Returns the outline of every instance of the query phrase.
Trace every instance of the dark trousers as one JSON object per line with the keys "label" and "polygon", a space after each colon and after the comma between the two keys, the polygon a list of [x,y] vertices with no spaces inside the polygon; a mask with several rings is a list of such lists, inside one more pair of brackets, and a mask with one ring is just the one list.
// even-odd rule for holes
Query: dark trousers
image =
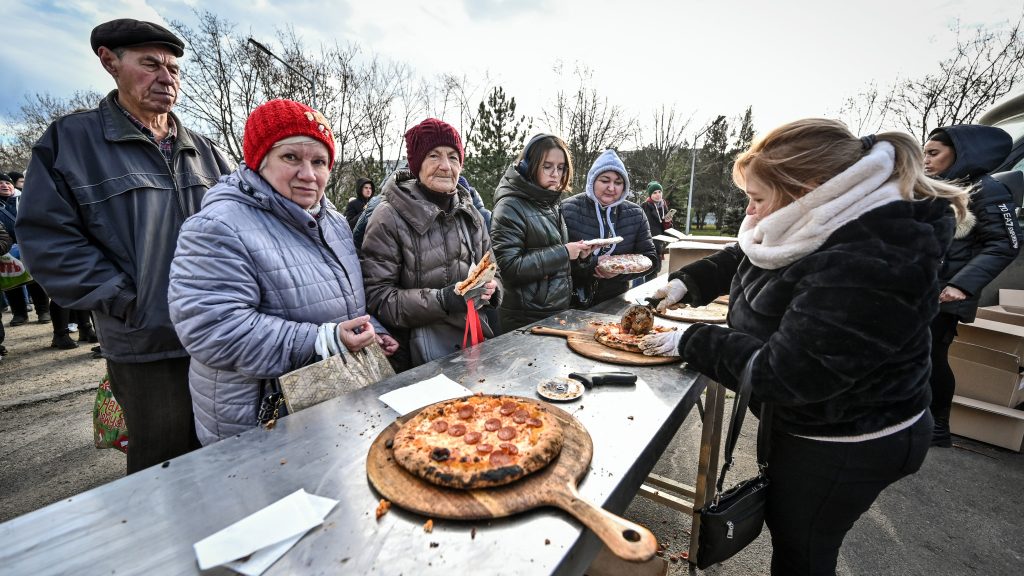
{"label": "dark trousers", "polygon": [[[18,287],[4,292],[6,296],[13,316],[22,316],[27,317],[28,312],[27,307],[27,301],[22,287]],[[48,313],[49,299],[42,287],[35,282],[31,282],[26,285],[29,296],[32,300],[36,314]]]}
{"label": "dark trousers", "polygon": [[828,442],[805,439],[782,432],[774,432],[768,468],[771,484],[769,489],[766,522],[771,534],[773,548],[771,571],[772,575],[834,575],[840,548],[847,532],[887,486],[920,468],[930,445],[933,423],[930,413],[926,412],[913,426],[891,435],[870,441],[850,443]]}
{"label": "dark trousers", "polygon": [[191,397],[188,382],[189,357],[184,357],[141,363],[120,363],[107,360],[107,368],[113,394],[122,408],[129,436],[127,460],[127,473],[131,474],[188,452],[200,446],[195,431]]}
{"label": "dark trousers", "polygon": [[932,391],[931,412],[935,418],[948,420],[951,410],[952,401],[955,391],[955,378],[948,359],[949,348],[955,336],[959,318],[953,314],[941,312],[931,322],[932,344],[931,358],[932,370],[930,381]]}
{"label": "dark trousers", "polygon": [[91,313],[87,311],[72,310],[62,307],[54,301],[50,301],[50,308],[51,321],[54,335],[69,334],[69,324],[73,319],[78,325],[80,330],[84,330],[92,326]]}

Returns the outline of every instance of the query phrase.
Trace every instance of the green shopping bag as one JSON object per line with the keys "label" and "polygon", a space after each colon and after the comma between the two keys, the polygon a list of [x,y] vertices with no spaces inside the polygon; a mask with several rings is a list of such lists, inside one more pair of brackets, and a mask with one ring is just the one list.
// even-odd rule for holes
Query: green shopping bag
{"label": "green shopping bag", "polygon": [[128,433],[125,423],[122,409],[112,394],[108,375],[104,377],[98,389],[93,412],[94,438],[96,449],[115,448],[127,454],[128,442]]}
{"label": "green shopping bag", "polygon": [[33,280],[23,263],[9,253],[0,255],[0,289],[5,291],[22,285],[31,282]]}

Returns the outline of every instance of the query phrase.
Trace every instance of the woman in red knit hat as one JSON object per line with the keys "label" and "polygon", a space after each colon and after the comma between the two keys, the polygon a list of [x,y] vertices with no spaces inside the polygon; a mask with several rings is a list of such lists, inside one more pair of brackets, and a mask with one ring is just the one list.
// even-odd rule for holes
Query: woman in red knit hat
{"label": "woman in red knit hat", "polygon": [[[409,343],[401,348],[409,353],[392,359],[397,370],[412,367],[451,354],[462,347],[468,312],[467,299],[455,292],[455,284],[466,278],[471,267],[492,249],[489,234],[479,213],[473,206],[467,189],[458,184],[464,158],[463,146],[458,132],[448,124],[432,117],[409,129],[405,135],[409,169],[398,171],[383,184],[383,201],[373,213],[367,226],[362,249],[368,308],[396,337]],[[475,306],[498,306],[500,302],[500,281],[496,279],[486,283],[473,300]],[[489,323],[489,313],[479,315],[484,338],[498,331]]]}
{"label": "woman in red knit hat", "polygon": [[183,224],[171,269],[169,293],[170,315],[180,339],[191,356],[190,381],[197,433],[204,445],[257,425],[257,409],[271,379],[330,355],[346,355],[378,343],[390,355],[399,345],[366,311],[361,271],[349,227],[344,218],[323,195],[334,160],[334,141],[329,122],[317,111],[304,104],[278,98],[255,109],[247,120],[243,141],[244,163],[205,194],[202,210]]}

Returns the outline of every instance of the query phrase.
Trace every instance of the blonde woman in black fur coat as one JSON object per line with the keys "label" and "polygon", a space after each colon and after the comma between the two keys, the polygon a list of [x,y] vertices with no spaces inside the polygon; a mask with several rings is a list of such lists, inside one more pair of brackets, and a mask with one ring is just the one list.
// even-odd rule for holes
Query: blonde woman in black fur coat
{"label": "blonde woman in black fur coat", "polygon": [[833,574],[845,535],[886,486],[919,469],[930,444],[933,423],[929,410],[929,322],[938,310],[940,262],[958,220],[966,215],[966,194],[960,189],[925,176],[919,145],[909,134],[887,133],[857,139],[841,122],[823,119],[806,119],[781,126],[767,134],[736,160],[732,177],[750,199],[737,245],[671,273],[669,284],[658,292],[664,306],[681,301],[703,306],[723,294],[730,293],[728,327],[695,323],[684,332],[645,337],[641,345],[647,354],[679,355],[693,368],[734,390],[749,359],[759,352],[751,367],[754,404],[772,404],[767,521],[773,543],[772,574]]}

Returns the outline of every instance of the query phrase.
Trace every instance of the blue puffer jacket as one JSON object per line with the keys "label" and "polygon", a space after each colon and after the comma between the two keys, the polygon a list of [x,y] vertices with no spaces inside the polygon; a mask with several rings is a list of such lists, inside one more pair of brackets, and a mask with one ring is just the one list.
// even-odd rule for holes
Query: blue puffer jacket
{"label": "blue puffer jacket", "polygon": [[[197,434],[204,445],[255,427],[261,379],[274,378],[316,360],[314,345],[319,324],[337,322],[365,314],[365,298],[360,266],[347,222],[325,198],[317,219],[274,191],[264,179],[244,166],[223,179],[206,194],[201,211],[183,224],[170,274],[169,299],[171,320],[191,359],[190,380]],[[374,321],[377,331],[384,330]]]}

